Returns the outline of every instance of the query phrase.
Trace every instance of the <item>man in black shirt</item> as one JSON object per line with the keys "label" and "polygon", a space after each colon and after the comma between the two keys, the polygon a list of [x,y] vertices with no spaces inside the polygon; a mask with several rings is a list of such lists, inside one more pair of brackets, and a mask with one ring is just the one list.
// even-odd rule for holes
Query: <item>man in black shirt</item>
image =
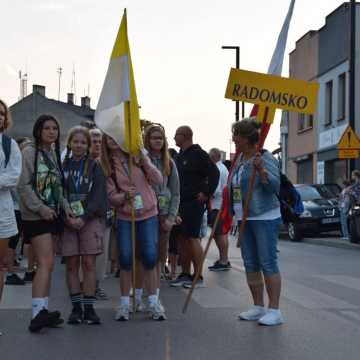
{"label": "man in black shirt", "polygon": [[[217,167],[211,160],[208,154],[198,145],[193,143],[193,132],[189,126],[182,126],[177,129],[175,136],[176,145],[180,147],[181,151],[176,158],[176,163],[179,175],[180,183],[180,205],[179,212],[182,220],[181,229],[182,240],[180,246],[180,259],[182,267],[182,272],[177,279],[172,282],[170,286],[178,286],[191,287],[193,277],[190,274],[191,261],[193,263],[195,274],[201,266],[201,261],[203,254],[203,250],[199,238],[202,221],[207,201],[215,191],[219,180],[219,172]],[[196,286],[199,287],[203,285],[203,278],[201,275]]]}

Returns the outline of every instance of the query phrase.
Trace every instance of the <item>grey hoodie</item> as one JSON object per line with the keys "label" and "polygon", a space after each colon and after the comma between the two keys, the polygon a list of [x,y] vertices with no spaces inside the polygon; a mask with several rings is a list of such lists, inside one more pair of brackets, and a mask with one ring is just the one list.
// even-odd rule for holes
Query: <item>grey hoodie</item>
{"label": "grey hoodie", "polygon": [[178,213],[179,206],[180,200],[180,187],[179,178],[176,166],[174,161],[170,158],[171,166],[171,172],[169,177],[165,175],[162,161],[161,157],[148,154],[152,162],[163,175],[163,183],[160,185],[152,186],[159,201],[159,196],[164,196],[167,201],[167,206],[164,208],[159,207],[159,214],[168,216],[169,220],[174,221]]}

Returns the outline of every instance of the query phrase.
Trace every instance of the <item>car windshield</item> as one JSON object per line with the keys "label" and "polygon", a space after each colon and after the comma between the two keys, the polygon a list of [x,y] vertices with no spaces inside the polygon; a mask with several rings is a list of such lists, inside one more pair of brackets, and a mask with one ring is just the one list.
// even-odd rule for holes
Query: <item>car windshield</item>
{"label": "car windshield", "polygon": [[321,195],[321,196],[327,199],[329,199],[336,198],[339,194],[335,191],[337,190],[336,186],[326,185],[316,185],[317,192],[318,191]]}
{"label": "car windshield", "polygon": [[296,189],[299,192],[301,196],[302,201],[310,201],[323,198],[322,196],[316,188],[311,186],[297,186]]}

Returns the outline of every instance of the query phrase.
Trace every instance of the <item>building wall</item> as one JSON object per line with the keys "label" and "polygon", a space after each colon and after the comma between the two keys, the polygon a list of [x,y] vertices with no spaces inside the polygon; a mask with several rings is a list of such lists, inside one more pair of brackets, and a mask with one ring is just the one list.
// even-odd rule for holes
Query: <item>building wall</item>
{"label": "building wall", "polygon": [[[316,151],[317,144],[316,127],[308,128],[301,131],[299,129],[299,113],[289,113],[288,134],[288,160],[287,169],[289,178],[295,183],[299,182],[298,176],[297,161],[313,161],[313,155]],[[295,50],[290,55],[290,78],[312,81],[316,78],[318,66],[318,35],[316,31],[310,31],[297,41]],[[313,182],[314,178],[312,176],[307,178],[307,182]],[[314,114],[313,120],[314,126],[317,120],[316,114]],[[308,122],[307,117],[305,122]],[[313,164],[310,165],[313,169]]]}

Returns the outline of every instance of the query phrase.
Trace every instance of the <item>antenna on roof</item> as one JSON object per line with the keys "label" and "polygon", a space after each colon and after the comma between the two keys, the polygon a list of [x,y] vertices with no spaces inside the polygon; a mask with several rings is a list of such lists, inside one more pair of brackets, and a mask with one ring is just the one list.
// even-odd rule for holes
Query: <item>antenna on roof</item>
{"label": "antenna on roof", "polygon": [[71,93],[74,94],[74,105],[76,102],[76,77],[75,68],[75,64],[73,64],[72,78],[71,83]]}
{"label": "antenna on roof", "polygon": [[58,101],[60,101],[61,85],[61,77],[63,72],[63,68],[61,67],[60,66],[57,70],[58,76]]}

